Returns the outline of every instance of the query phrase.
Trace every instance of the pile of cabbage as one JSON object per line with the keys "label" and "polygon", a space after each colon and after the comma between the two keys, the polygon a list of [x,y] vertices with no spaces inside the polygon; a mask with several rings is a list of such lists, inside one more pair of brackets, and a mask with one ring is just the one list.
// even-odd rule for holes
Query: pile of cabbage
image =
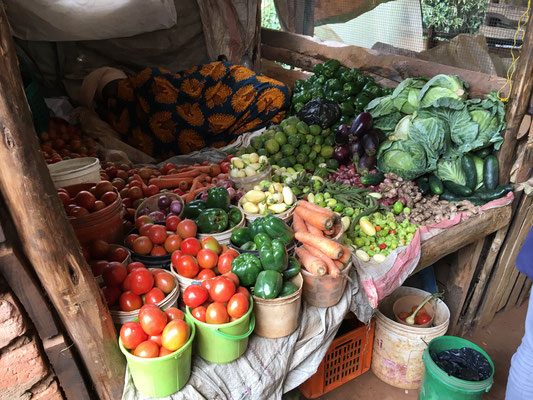
{"label": "pile of cabbage", "polygon": [[393,172],[402,177],[410,180],[435,170],[443,172],[460,168],[460,161],[462,154],[492,146],[496,151],[500,148],[503,141],[501,133],[505,126],[504,116],[505,112],[503,103],[499,100],[496,92],[489,93],[485,99],[467,99],[468,84],[458,77],[440,74],[429,80],[422,78],[408,78],[397,87],[391,95],[375,99],[369,103],[366,109],[374,118],[374,128],[379,128],[386,133],[388,140],[381,145],[378,154],[378,169],[384,172]]}

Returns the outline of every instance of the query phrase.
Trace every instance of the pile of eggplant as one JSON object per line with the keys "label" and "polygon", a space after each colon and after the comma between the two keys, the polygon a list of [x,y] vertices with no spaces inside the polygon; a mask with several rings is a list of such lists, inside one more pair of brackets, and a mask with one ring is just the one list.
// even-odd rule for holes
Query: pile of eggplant
{"label": "pile of eggplant", "polygon": [[351,162],[355,165],[359,174],[364,175],[376,167],[377,154],[381,143],[386,140],[386,135],[380,129],[372,128],[373,119],[370,113],[366,112],[361,112],[354,120],[351,125],[342,124],[338,128],[335,136],[335,140],[338,145],[334,151],[333,156],[341,165],[345,165]]}

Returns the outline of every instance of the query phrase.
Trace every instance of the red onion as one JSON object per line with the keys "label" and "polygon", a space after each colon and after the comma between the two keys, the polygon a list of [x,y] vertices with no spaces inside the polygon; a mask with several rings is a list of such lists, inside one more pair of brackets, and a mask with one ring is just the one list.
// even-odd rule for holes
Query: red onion
{"label": "red onion", "polygon": [[159,197],[158,202],[158,207],[161,209],[168,208],[171,202],[171,201],[169,197],[165,195],[163,195]]}
{"label": "red onion", "polygon": [[170,204],[170,212],[174,213],[175,215],[179,215],[182,209],[182,203],[178,200],[173,200]]}
{"label": "red onion", "polygon": [[160,211],[152,211],[154,212],[150,212],[149,216],[156,222],[164,222],[166,217],[164,213]]}

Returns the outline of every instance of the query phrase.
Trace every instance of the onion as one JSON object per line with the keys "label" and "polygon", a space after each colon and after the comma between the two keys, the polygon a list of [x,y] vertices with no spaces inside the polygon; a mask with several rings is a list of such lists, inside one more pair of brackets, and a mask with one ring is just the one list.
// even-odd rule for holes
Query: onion
{"label": "onion", "polygon": [[158,200],[158,206],[160,209],[164,209],[168,207],[171,203],[171,199],[168,196],[164,195],[162,196],[160,196]]}
{"label": "onion", "polygon": [[164,222],[165,220],[165,215],[163,212],[159,211],[152,211],[154,212],[150,212],[149,216],[156,222]]}
{"label": "onion", "polygon": [[178,200],[173,200],[170,204],[170,210],[173,214],[178,215],[181,213],[182,209],[182,203]]}
{"label": "onion", "polygon": [[235,198],[236,192],[234,188],[230,186],[230,187],[227,188],[227,190],[230,196],[230,199],[234,200],[233,199]]}
{"label": "onion", "polygon": [[207,201],[208,194],[206,190],[204,193],[203,191],[200,197],[200,199],[205,201],[206,199]]}
{"label": "onion", "polygon": [[139,215],[148,215],[150,213],[150,209],[146,207],[144,208],[141,210],[140,209]]}

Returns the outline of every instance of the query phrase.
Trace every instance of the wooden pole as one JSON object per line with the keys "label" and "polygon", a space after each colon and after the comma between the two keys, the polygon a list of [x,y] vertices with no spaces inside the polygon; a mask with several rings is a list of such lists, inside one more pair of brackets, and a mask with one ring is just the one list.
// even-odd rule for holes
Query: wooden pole
{"label": "wooden pole", "polygon": [[44,288],[61,318],[86,366],[97,393],[101,399],[119,399],[122,393],[124,370],[124,359],[118,348],[114,326],[103,297],[81,252],[80,247],[58,197],[41,152],[24,92],[9,26],[3,7],[0,3],[0,192],[5,200],[25,252]]}

